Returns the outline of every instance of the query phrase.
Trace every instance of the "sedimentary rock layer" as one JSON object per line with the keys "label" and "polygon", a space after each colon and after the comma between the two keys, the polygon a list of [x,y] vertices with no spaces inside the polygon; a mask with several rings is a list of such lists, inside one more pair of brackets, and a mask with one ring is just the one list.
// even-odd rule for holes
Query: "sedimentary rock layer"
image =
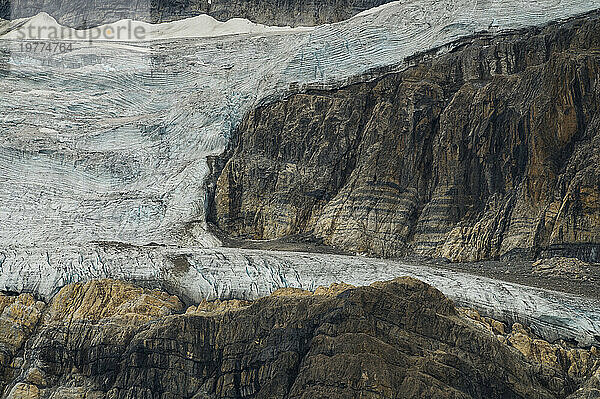
{"label": "sedimentary rock layer", "polygon": [[570,21],[491,37],[476,37],[462,42],[462,46],[448,54],[437,56],[431,52],[413,59],[414,66],[403,72],[390,74],[374,82],[358,84],[331,91],[310,91],[251,111],[238,129],[237,139],[225,157],[226,164],[217,177],[213,219],[218,226],[232,236],[266,240],[296,234],[311,234],[328,244],[348,250],[386,256],[414,253],[460,261],[488,259],[512,255],[566,254],[589,260],[600,260],[600,81],[600,21],[598,13]]}
{"label": "sedimentary rock layer", "polygon": [[575,350],[551,345],[532,336],[520,325],[509,327],[471,312],[459,312],[440,292],[417,280],[402,278],[361,288],[341,285],[317,289],[315,293],[298,290],[283,290],[253,303],[235,301],[194,305],[183,314],[180,300],[161,292],[144,290],[112,279],[65,286],[48,305],[24,295],[10,297],[0,296],[0,345],[4,351],[0,361],[3,398],[293,398],[563,398],[575,392],[580,398],[598,393],[597,371],[600,359],[596,350]]}

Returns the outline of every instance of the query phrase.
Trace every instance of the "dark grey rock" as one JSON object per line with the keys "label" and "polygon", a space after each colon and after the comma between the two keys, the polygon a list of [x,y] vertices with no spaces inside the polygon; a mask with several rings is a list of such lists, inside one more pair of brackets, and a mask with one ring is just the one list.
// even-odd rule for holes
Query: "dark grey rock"
{"label": "dark grey rock", "polygon": [[[42,319],[25,344],[5,386],[3,398],[52,398],[161,398],[487,398],[564,398],[581,386],[589,391],[593,388],[592,376],[598,365],[597,350],[566,352],[543,341],[533,341],[521,326],[515,325],[510,336],[502,324],[470,312],[468,317],[457,311],[452,303],[437,290],[415,279],[401,278],[360,288],[342,285],[318,289],[315,293],[286,288],[253,303],[234,301],[201,304],[177,315],[180,301],[161,292],[144,290],[117,281],[105,280],[69,285],[62,289],[47,307]],[[556,359],[555,353],[573,354],[572,359]]]}
{"label": "dark grey rock", "polygon": [[310,91],[258,108],[246,116],[226,157],[228,161],[216,181],[213,220],[221,230],[237,238],[268,239],[309,234],[329,245],[345,250],[384,256],[416,254],[466,261],[515,256],[532,258],[539,254],[570,255],[597,262],[600,251],[600,94],[598,77],[600,73],[600,22],[597,12],[570,21],[501,35],[470,38],[452,53],[439,56],[432,52],[413,58],[414,67],[403,72],[386,75],[373,82],[357,84],[332,91]]}

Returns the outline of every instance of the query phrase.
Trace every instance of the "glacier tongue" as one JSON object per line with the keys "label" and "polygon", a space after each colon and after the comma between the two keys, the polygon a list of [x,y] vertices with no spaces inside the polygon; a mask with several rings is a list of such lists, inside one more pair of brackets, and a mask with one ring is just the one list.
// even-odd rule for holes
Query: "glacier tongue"
{"label": "glacier tongue", "polygon": [[[191,299],[237,296],[255,298],[282,286],[312,287],[337,281],[362,284],[408,274],[428,281],[458,302],[482,309],[499,318],[526,319],[549,339],[566,335],[588,344],[599,334],[598,304],[562,295],[454,273],[411,267],[395,262],[320,255],[270,253],[213,248],[220,242],[206,231],[204,179],[208,172],[206,155],[221,153],[243,114],[260,103],[304,87],[334,87],[383,66],[404,67],[407,56],[443,45],[448,52],[454,40],[484,30],[517,29],[579,14],[600,7],[600,0],[440,0],[397,1],[361,14],[345,22],[303,30],[241,34],[224,36],[130,42],[69,42],[73,49],[63,53],[30,52],[29,42],[0,35],[0,175],[0,240],[1,250],[0,289],[35,292],[46,297],[68,282],[104,277],[160,282]],[[120,242],[106,247],[93,242]]]}
{"label": "glacier tongue", "polygon": [[123,279],[165,289],[196,304],[203,299],[231,298],[254,299],[265,296],[282,287],[295,287],[311,290],[337,282],[364,285],[401,276],[412,276],[433,285],[459,305],[476,308],[485,314],[510,323],[521,322],[531,326],[536,333],[548,340],[573,339],[583,346],[598,344],[596,337],[600,336],[600,299],[593,300],[494,280],[482,277],[422,266],[414,266],[395,261],[349,256],[285,252],[273,252],[227,248],[211,248],[137,247],[105,244],[91,245],[86,248],[65,248],[59,253],[53,248],[3,248],[0,253],[1,271],[0,289],[22,292],[34,292],[48,299],[65,284],[99,278]]}

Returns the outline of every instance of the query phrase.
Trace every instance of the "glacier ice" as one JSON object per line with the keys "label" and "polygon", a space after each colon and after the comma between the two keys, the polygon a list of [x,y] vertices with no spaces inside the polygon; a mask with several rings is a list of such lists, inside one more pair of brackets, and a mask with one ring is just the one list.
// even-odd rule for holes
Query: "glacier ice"
{"label": "glacier ice", "polygon": [[[456,39],[481,31],[515,29],[577,15],[600,7],[600,0],[414,0],[393,2],[358,15],[348,21],[306,29],[256,29],[248,22],[238,22],[212,37],[200,19],[152,29],[151,41],[71,41],[72,51],[50,54],[30,50],[14,37],[14,23],[0,23],[0,47],[9,57],[0,63],[0,209],[0,288],[16,291],[29,290],[47,296],[64,283],[104,276],[169,282],[190,297],[254,296],[267,293],[277,286],[323,284],[341,280],[361,284],[409,273],[428,280],[453,298],[493,313],[497,311],[535,314],[538,325],[545,320],[544,332],[556,328],[577,335],[580,341],[597,333],[598,307],[563,296],[450,273],[441,276],[428,269],[410,269],[397,263],[315,255],[272,254],[218,249],[219,241],[206,231],[204,179],[208,172],[206,156],[222,152],[233,130],[247,110],[293,91],[313,87],[335,87],[385,66],[403,69],[409,56],[421,51],[442,46],[448,52]],[[179,246],[189,268],[183,272],[171,260]],[[18,21],[19,24],[52,23],[45,15]],[[101,243],[119,243],[106,251]],[[189,275],[173,277],[178,270]],[[499,287],[488,292],[483,287]]]}
{"label": "glacier ice", "polygon": [[600,299],[590,299],[498,281],[483,277],[428,267],[409,265],[397,261],[351,256],[220,248],[136,247],[117,244],[94,244],[83,249],[78,247],[64,248],[59,253],[52,247],[14,247],[0,249],[1,289],[36,293],[49,300],[64,284],[100,278],[110,278],[128,280],[156,288],[161,288],[178,295],[191,303],[197,303],[204,299],[231,298],[254,299],[267,295],[279,288],[293,287],[311,290],[337,282],[344,282],[355,285],[364,285],[401,276],[412,276],[433,285],[459,305],[478,309],[484,314],[509,322],[521,322],[531,326],[535,333],[548,340],[573,339],[583,346],[598,344],[595,337],[600,336]]}

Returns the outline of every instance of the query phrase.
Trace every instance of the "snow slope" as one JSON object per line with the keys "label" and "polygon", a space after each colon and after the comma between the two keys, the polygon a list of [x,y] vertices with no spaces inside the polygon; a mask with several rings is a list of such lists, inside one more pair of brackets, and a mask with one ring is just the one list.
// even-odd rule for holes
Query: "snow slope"
{"label": "snow slope", "polygon": [[3,39],[22,40],[85,40],[108,41],[133,41],[204,37],[215,37],[238,34],[263,34],[281,32],[299,32],[308,31],[313,28],[295,28],[268,26],[257,24],[245,19],[236,18],[223,22],[218,21],[210,16],[204,15],[162,24],[153,24],[126,19],[85,30],[78,30],[68,27],[61,26],[54,18],[46,13],[40,13],[34,17],[16,20],[11,22],[8,32],[4,34]]}

